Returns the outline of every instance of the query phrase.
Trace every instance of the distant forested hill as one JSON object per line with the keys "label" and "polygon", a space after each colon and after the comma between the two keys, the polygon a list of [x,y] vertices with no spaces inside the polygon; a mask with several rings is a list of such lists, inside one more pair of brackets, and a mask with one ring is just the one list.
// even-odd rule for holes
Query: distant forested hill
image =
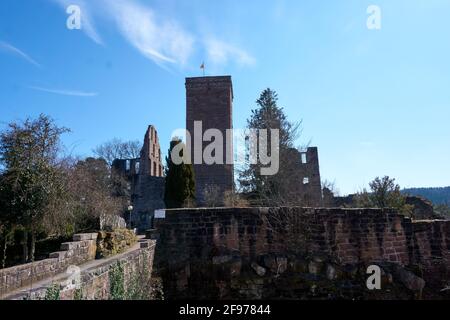
{"label": "distant forested hill", "polygon": [[450,205],[450,185],[449,187],[431,188],[411,188],[402,190],[403,193],[412,195],[421,196],[433,202],[434,205],[443,204],[445,204]]}

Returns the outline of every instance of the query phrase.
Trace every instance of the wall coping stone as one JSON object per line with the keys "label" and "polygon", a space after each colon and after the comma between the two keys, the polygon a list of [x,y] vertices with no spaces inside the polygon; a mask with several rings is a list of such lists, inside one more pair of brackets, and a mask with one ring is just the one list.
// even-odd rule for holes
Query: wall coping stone
{"label": "wall coping stone", "polygon": [[96,233],[84,233],[82,234],[75,234],[73,237],[73,241],[79,241],[92,240],[96,240],[98,234]]}

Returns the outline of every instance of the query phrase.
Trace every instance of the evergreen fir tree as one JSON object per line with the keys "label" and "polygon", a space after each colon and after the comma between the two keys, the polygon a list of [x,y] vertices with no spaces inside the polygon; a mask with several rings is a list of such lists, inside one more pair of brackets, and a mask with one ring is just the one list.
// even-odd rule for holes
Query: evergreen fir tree
{"label": "evergreen fir tree", "polygon": [[[239,173],[239,183],[243,192],[250,196],[254,200],[258,201],[260,205],[296,205],[301,204],[302,199],[299,199],[297,192],[297,186],[301,178],[297,169],[299,160],[296,156],[299,156],[294,144],[300,133],[301,122],[290,122],[284,112],[283,108],[277,105],[278,100],[278,96],[276,92],[268,88],[263,91],[256,102],[257,108],[253,110],[251,116],[247,121],[247,129],[266,129],[268,133],[268,147],[270,151],[271,142],[270,139],[270,129],[279,129],[279,155],[280,165],[278,173],[272,176],[264,176],[260,174],[261,164],[253,164],[247,163]],[[260,159],[258,150],[257,159]]]}
{"label": "evergreen fir tree", "polygon": [[[165,176],[166,174],[164,200],[167,208],[178,208],[186,206],[190,206],[195,199],[195,182],[193,166],[192,164],[187,164],[183,163],[177,165],[172,162],[172,149],[179,144],[183,142],[179,139],[175,139],[171,141],[168,156],[166,157],[166,161]],[[179,156],[183,156],[182,151]]]}

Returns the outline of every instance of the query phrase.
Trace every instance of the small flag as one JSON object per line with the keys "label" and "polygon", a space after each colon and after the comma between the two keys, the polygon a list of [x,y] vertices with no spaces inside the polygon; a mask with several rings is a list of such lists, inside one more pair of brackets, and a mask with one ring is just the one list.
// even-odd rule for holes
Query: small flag
{"label": "small flag", "polygon": [[203,71],[203,76],[205,76],[205,65],[203,61],[200,67],[200,69],[204,70]]}

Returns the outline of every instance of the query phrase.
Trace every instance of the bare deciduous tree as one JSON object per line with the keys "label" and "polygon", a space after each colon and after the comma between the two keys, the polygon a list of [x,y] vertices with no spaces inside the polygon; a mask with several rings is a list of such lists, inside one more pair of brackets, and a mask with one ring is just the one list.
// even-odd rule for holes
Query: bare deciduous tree
{"label": "bare deciduous tree", "polygon": [[206,185],[203,191],[204,202],[204,206],[212,208],[217,207],[222,207],[223,205],[223,194],[219,188],[218,186],[212,185]]}
{"label": "bare deciduous tree", "polygon": [[413,206],[406,204],[406,197],[401,192],[400,186],[395,183],[395,179],[386,176],[382,178],[376,177],[373,181],[369,183],[370,191],[364,190],[355,196],[355,204],[357,207],[378,208],[393,208],[399,210],[400,213],[408,216],[412,215]]}
{"label": "bare deciduous tree", "polygon": [[92,152],[98,157],[103,158],[110,166],[112,163],[115,159],[132,159],[139,158],[142,147],[141,143],[137,140],[129,141],[123,141],[117,138],[115,138],[98,146]]}
{"label": "bare deciduous tree", "polygon": [[322,183],[323,203],[325,207],[334,207],[335,205],[335,197],[338,197],[340,193],[336,186],[335,182],[332,182],[328,180],[323,180]]}
{"label": "bare deciduous tree", "polygon": [[249,207],[249,202],[240,194],[234,191],[228,190],[230,191],[225,191],[223,200],[225,207]]}
{"label": "bare deciduous tree", "polygon": [[100,218],[110,215],[120,215],[123,211],[127,203],[125,198],[113,196],[114,186],[114,182],[111,178],[110,170],[108,165],[105,160],[101,159],[88,158],[83,161],[78,161],[69,176],[69,190],[71,197],[70,202],[72,207],[68,210],[75,213],[74,217],[77,230],[95,230],[98,226]]}

